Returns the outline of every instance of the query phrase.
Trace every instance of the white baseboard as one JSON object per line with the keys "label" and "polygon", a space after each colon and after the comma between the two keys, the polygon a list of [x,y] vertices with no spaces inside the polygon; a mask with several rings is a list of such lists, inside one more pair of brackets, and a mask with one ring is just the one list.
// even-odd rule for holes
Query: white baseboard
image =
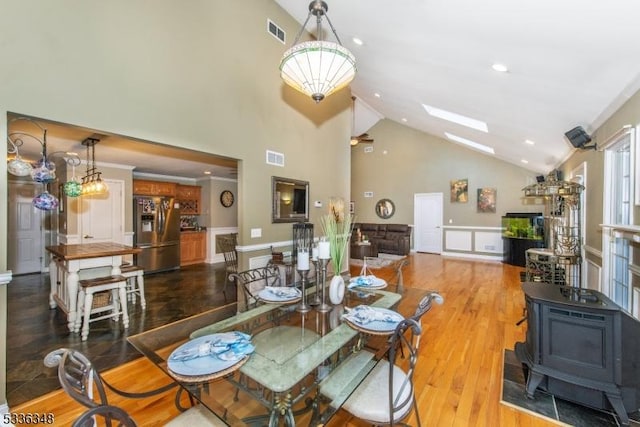
{"label": "white baseboard", "polygon": [[502,256],[486,255],[477,254],[473,253],[469,253],[449,252],[445,251],[441,253],[442,256],[449,257],[461,258],[470,259],[502,262],[503,258]]}

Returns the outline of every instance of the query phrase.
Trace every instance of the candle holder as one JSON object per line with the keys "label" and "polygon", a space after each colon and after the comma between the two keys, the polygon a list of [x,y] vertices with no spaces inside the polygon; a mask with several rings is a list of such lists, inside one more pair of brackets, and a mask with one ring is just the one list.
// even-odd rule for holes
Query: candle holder
{"label": "candle holder", "polygon": [[311,263],[312,262],[314,266],[316,291],[313,298],[307,303],[312,306],[316,306],[321,304],[321,301],[319,295],[320,275],[320,271],[318,267],[319,265],[319,259],[315,258],[317,259],[311,259]]}
{"label": "candle holder", "polygon": [[326,303],[326,279],[327,267],[330,260],[328,259],[320,259],[321,268],[322,270],[321,274],[322,278],[321,283],[322,288],[321,289],[321,299],[320,303],[316,308],[317,311],[323,313],[331,311],[332,307]]}
{"label": "candle holder", "polygon": [[307,282],[307,277],[310,270],[298,270],[298,272],[301,277],[301,284],[302,298],[301,303],[297,306],[296,310],[301,313],[308,313],[311,309],[310,305],[307,304],[306,288]]}

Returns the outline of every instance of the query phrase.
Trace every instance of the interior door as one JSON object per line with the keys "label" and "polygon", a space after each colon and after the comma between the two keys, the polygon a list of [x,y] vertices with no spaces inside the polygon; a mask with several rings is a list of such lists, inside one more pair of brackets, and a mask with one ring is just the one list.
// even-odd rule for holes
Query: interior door
{"label": "interior door", "polygon": [[42,268],[43,242],[42,232],[43,212],[32,205],[32,199],[42,190],[42,186],[27,182],[11,182],[8,187],[9,194],[8,213],[8,231],[7,235],[8,241],[8,267],[14,275],[40,272]]}
{"label": "interior door", "polygon": [[78,227],[81,243],[90,243],[109,242],[124,243],[124,204],[123,200],[124,194],[123,188],[125,184],[121,181],[109,180],[105,180],[110,190],[104,195],[83,196],[77,199],[78,218],[79,222]]}
{"label": "interior door", "polygon": [[424,252],[440,254],[442,250],[443,193],[421,193],[414,195],[414,249],[418,252]]}

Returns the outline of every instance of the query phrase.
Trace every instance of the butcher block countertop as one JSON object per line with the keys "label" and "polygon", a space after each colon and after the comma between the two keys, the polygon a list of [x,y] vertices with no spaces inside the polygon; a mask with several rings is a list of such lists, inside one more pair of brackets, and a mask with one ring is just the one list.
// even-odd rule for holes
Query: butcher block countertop
{"label": "butcher block countertop", "polygon": [[45,249],[57,257],[66,260],[75,260],[91,258],[104,257],[118,255],[124,255],[133,254],[141,252],[141,249],[136,248],[118,243],[106,242],[101,243],[78,244],[47,246]]}

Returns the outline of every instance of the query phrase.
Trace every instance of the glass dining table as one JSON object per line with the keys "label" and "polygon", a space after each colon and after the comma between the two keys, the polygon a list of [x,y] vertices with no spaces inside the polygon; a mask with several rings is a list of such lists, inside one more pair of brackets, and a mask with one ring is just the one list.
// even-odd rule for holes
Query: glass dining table
{"label": "glass dining table", "polygon": [[[130,343],[176,382],[194,398],[230,425],[318,425],[327,423],[374,365],[370,360],[354,368],[362,372],[352,372],[331,399],[323,398],[318,392],[318,385],[342,362],[358,352],[367,351],[375,355],[374,360],[382,358],[386,351],[391,330],[362,328],[343,319],[344,313],[359,305],[366,305],[383,311],[396,308],[408,292],[396,293],[395,287],[387,286],[383,289],[347,288],[342,303],[333,305],[330,312],[321,312],[313,309],[303,314],[296,310],[297,303],[265,303],[245,312],[236,313],[234,304],[160,327],[128,338]],[[254,351],[236,362],[220,366],[199,361],[196,371],[172,370],[170,356],[179,348],[186,348],[187,344],[202,342],[205,338],[233,331],[250,335]],[[308,297],[314,296],[315,286],[308,288]]]}

